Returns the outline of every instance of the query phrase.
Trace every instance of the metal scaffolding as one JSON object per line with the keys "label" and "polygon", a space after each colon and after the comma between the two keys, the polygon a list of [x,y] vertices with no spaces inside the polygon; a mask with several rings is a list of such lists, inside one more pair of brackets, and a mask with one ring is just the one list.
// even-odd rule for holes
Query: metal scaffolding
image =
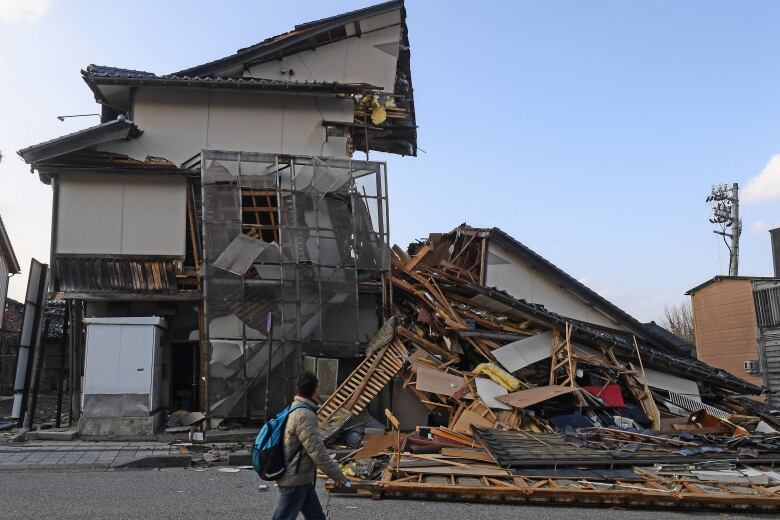
{"label": "metal scaffolding", "polygon": [[281,409],[293,394],[294,381],[301,368],[303,355],[335,358],[358,357],[380,325],[388,300],[386,279],[390,270],[386,164],[337,158],[296,156],[205,150],[201,155],[204,313],[207,351],[206,384],[207,407],[212,427],[228,417],[263,418]]}

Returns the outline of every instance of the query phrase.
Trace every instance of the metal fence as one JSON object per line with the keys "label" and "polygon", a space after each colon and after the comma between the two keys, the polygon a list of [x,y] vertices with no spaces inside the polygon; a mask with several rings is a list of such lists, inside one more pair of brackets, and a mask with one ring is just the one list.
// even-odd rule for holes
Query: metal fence
{"label": "metal fence", "polygon": [[202,218],[204,275],[205,333],[208,347],[207,383],[207,404],[212,426],[227,417],[261,418],[280,410],[293,393],[294,380],[301,369],[303,355],[334,358],[358,356],[381,324],[387,300],[385,279],[389,271],[389,240],[385,163],[342,159],[203,150],[201,160]]}

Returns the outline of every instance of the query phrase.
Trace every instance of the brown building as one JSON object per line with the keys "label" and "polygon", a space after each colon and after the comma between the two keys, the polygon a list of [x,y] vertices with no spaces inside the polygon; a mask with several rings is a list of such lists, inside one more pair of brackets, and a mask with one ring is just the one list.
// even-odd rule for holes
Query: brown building
{"label": "brown building", "polygon": [[713,366],[724,369],[741,378],[766,387],[769,391],[770,402],[774,405],[780,405],[780,278],[733,276],[716,276],[685,293],[691,296],[693,309],[697,356],[702,361]]}

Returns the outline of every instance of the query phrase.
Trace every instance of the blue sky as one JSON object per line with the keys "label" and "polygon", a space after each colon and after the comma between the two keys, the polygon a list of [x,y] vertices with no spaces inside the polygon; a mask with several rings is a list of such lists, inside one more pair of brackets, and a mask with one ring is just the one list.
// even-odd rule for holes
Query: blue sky
{"label": "blue sky", "polygon": [[[768,228],[780,225],[780,158],[780,102],[777,30],[780,19],[780,2],[661,1],[443,2],[408,0],[407,6],[420,147],[426,151],[415,158],[371,155],[389,163],[392,241],[403,245],[430,232],[448,230],[461,223],[500,227],[641,320],[660,319],[665,305],[681,302],[685,291],[728,267],[727,250],[713,233],[705,198],[713,182],[753,183],[745,192],[740,275],[772,275]],[[22,298],[30,257],[49,258],[50,193],[14,154],[17,149],[94,123],[96,118],[56,121],[56,115],[94,112],[98,108],[78,71],[91,62],[167,73],[217,58],[303,22],[370,5],[368,1],[180,1],[92,2],[77,0],[0,0],[0,143],[0,210],[25,272],[11,280],[11,297]]]}

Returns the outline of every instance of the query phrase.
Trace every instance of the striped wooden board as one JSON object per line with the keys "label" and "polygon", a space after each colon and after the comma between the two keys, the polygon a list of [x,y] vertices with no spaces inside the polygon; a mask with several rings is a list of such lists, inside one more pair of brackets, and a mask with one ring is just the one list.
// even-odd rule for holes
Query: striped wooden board
{"label": "striped wooden board", "polygon": [[321,423],[325,422],[340,409],[345,409],[353,415],[359,414],[403,366],[408,356],[408,352],[397,338],[387,345],[375,351],[365,358],[321,407],[318,413],[318,418]]}

